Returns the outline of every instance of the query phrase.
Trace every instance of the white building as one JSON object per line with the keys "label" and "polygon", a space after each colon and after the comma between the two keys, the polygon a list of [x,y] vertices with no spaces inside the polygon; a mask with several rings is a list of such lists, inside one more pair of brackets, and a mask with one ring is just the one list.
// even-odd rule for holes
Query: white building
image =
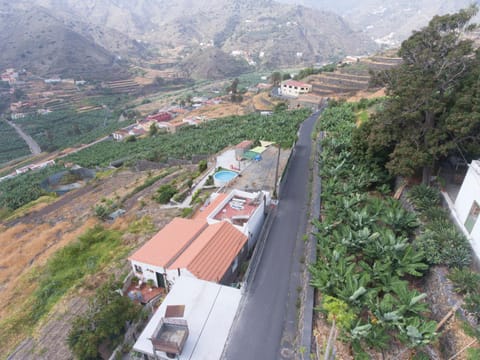
{"label": "white building", "polygon": [[463,231],[469,239],[473,249],[479,259],[480,257],[480,223],[478,220],[480,213],[480,160],[474,160],[470,165],[455,202],[455,208],[457,220],[459,221]]}
{"label": "white building", "polygon": [[228,194],[219,193],[214,194],[207,205],[191,219],[175,218],[128,258],[131,264],[134,275],[144,282],[151,280],[156,286],[169,289],[180,277],[190,277],[228,285],[236,279],[239,269],[239,265],[245,260],[255,244],[263,225],[265,218],[266,208],[271,202],[270,193],[262,191],[252,193],[234,189]]}
{"label": "white building", "polygon": [[226,195],[220,194],[216,195],[222,198],[217,200],[218,204],[210,211],[206,218],[208,224],[214,224],[226,220],[248,237],[248,247],[249,251],[253,249],[263,225],[266,215],[267,206],[271,204],[271,198],[269,193],[264,191],[254,192],[248,192],[235,189]]}
{"label": "white building", "polygon": [[281,83],[280,88],[280,94],[285,96],[298,97],[299,95],[306,94],[312,91],[312,86],[313,85],[293,80],[286,80]]}
{"label": "white building", "polygon": [[[239,289],[224,286],[201,280],[186,277],[182,277],[175,284],[149,322],[134,345],[133,350],[142,354],[141,359],[164,360],[174,358],[178,360],[216,360],[220,359],[241,299],[241,293]],[[169,345],[177,339],[161,333],[161,327],[163,320],[173,318],[166,312],[169,306],[182,309],[181,314],[175,314],[173,322],[177,321],[188,328],[186,340],[181,342],[179,354],[168,354],[161,350],[161,346],[154,351],[154,341],[163,342]]]}
{"label": "white building", "polygon": [[129,257],[133,272],[141,281],[146,282],[151,279],[158,287],[169,288],[181,277],[186,276],[218,283],[229,284],[235,280],[239,270],[238,265],[245,260],[248,254],[247,243],[248,238],[230,223],[225,221],[210,225],[203,219],[193,219],[175,218],[139,249]]}

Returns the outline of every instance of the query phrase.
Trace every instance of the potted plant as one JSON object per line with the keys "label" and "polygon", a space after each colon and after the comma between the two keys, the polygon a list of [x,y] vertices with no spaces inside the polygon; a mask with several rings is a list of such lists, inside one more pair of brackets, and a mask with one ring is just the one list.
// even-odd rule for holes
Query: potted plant
{"label": "potted plant", "polygon": [[147,283],[149,287],[149,291],[152,291],[153,286],[154,288],[154,283],[153,279],[149,279],[148,278]]}

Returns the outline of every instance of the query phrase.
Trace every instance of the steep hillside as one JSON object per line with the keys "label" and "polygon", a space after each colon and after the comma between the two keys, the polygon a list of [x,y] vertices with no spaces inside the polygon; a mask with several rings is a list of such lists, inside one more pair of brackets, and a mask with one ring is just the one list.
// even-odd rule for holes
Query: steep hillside
{"label": "steep hillside", "polygon": [[334,60],[349,54],[363,54],[374,51],[376,47],[374,43],[362,34],[355,32],[338,16],[332,13],[300,7],[285,6],[271,1],[247,2],[228,2],[219,8],[212,7],[195,13],[187,12],[181,17],[167,23],[157,38],[157,43],[165,49],[174,48],[183,43],[185,51],[181,54],[190,53],[190,48],[212,46],[217,47],[228,53],[236,54],[264,68],[305,64]]}
{"label": "steep hillside", "polygon": [[431,18],[435,15],[455,12],[462,8],[468,7],[473,2],[479,1],[465,0],[366,0],[361,1],[351,0],[339,0],[335,1],[325,0],[278,0],[290,4],[302,4],[320,9],[332,11],[340,15],[357,29],[362,31],[367,35],[378,43],[390,46],[396,46],[410,35],[413,30],[418,29],[426,25]]}
{"label": "steep hillside", "polygon": [[[347,54],[363,54],[376,50],[375,44],[363,34],[353,31],[345,21],[333,13],[282,4],[271,0],[215,0],[207,3],[188,0],[167,1],[163,0],[139,0],[134,2],[126,0],[90,0],[81,2],[74,0],[36,0],[36,3],[45,7],[71,29],[94,41],[115,54],[123,55],[145,50],[147,46],[159,55],[180,60],[188,57],[198,50],[209,46],[213,46],[227,53],[235,53],[253,64],[254,62],[262,67],[271,67],[309,64],[336,59]],[[28,8],[31,2],[20,0],[8,6],[12,8]],[[135,39],[132,44],[128,40]]]}
{"label": "steep hillside", "polygon": [[376,50],[374,44],[361,34],[355,32],[339,17],[331,13],[298,6],[293,8],[289,7],[285,8],[281,7],[276,8],[276,13],[266,16],[261,14],[268,14],[267,9],[259,14],[251,15],[245,20],[239,23],[234,34],[226,40],[223,48],[228,51],[243,50],[248,49],[255,60],[267,67],[271,68],[288,65],[310,64],[335,60],[350,54],[364,54]]}
{"label": "steep hillside", "polygon": [[0,68],[13,67],[19,69],[24,68],[44,77],[53,76],[71,77],[98,80],[127,76],[122,66],[118,64],[115,56],[92,40],[85,37],[67,27],[47,10],[37,7],[32,7],[29,11],[4,12],[0,13]]}
{"label": "steep hillside", "polygon": [[234,77],[246,72],[251,69],[243,59],[237,59],[219,49],[211,47],[209,48],[197,51],[183,61],[182,61],[181,66],[184,72],[194,79],[222,79],[230,77]]}

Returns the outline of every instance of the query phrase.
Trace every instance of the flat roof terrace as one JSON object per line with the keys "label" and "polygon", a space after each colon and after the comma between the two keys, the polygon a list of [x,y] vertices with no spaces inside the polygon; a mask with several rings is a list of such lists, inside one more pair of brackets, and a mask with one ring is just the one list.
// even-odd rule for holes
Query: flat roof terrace
{"label": "flat roof terrace", "polygon": [[225,205],[214,217],[214,219],[220,221],[225,220],[229,220],[235,225],[243,225],[253,214],[257,208],[259,204],[255,199],[251,199],[239,196],[235,196],[228,201]]}
{"label": "flat roof terrace", "polygon": [[182,351],[189,333],[188,329],[188,325],[186,321],[182,319],[163,319],[154,333],[151,340],[155,350],[162,351],[167,353],[179,355]]}
{"label": "flat roof terrace", "polygon": [[177,360],[192,360],[196,359],[220,360],[223,349],[239,305],[241,297],[241,290],[193,278],[182,276],[176,282],[135,343],[133,350],[149,356],[149,358],[155,358],[152,341],[156,331],[161,327],[160,323],[166,314],[167,307],[172,305],[185,304],[184,320],[188,323],[188,336],[181,352],[178,356]]}

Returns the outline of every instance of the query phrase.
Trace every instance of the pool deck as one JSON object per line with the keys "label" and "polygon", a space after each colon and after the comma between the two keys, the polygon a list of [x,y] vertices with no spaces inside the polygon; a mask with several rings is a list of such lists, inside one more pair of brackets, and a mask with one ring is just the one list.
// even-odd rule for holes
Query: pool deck
{"label": "pool deck", "polygon": [[[242,171],[240,175],[228,183],[225,190],[227,192],[232,189],[236,189],[248,191],[257,191],[261,190],[273,192],[274,188],[275,171],[278,157],[278,148],[271,146],[262,154],[262,160],[258,161],[251,161],[249,165]],[[291,150],[289,149],[281,149],[280,154],[278,175],[280,178],[289,158]]]}

